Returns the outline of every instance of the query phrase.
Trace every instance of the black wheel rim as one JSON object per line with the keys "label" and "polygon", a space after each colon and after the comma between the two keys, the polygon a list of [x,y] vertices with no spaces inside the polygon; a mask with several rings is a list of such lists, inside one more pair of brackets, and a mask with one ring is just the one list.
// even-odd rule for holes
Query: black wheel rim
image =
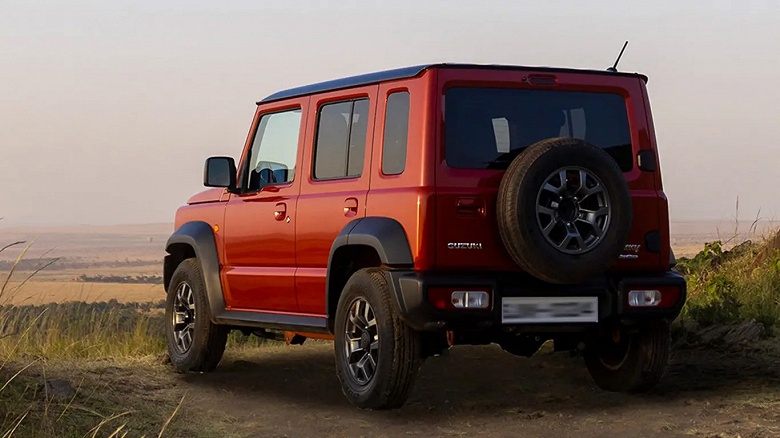
{"label": "black wheel rim", "polygon": [[536,204],[536,218],[541,231],[547,241],[560,252],[576,255],[586,253],[598,245],[609,228],[612,212],[609,196],[603,183],[593,172],[581,167],[571,166],[558,169],[549,175],[538,192]]}
{"label": "black wheel rim", "polygon": [[379,337],[376,316],[370,304],[363,298],[358,298],[352,302],[348,311],[345,329],[345,353],[350,374],[361,385],[367,385],[376,373],[379,353]]}
{"label": "black wheel rim", "polygon": [[185,353],[190,349],[193,340],[196,312],[194,300],[194,295],[192,289],[188,283],[182,282],[177,287],[174,298],[172,317],[172,327],[175,346],[178,352]]}

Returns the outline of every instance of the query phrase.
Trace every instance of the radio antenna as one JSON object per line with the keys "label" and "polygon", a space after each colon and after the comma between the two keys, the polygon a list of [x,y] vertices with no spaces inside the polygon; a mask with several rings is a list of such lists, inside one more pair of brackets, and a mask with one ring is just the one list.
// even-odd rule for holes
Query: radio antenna
{"label": "radio antenna", "polygon": [[618,72],[617,67],[620,60],[628,44],[628,41],[625,41],[625,42],[613,66],[606,69],[609,71],[612,72]]}

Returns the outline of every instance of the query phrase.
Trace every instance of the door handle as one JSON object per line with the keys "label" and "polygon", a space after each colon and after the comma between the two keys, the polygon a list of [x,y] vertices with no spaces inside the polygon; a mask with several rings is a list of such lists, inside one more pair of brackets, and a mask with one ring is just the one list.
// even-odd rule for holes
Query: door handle
{"label": "door handle", "polygon": [[352,217],[357,215],[358,203],[357,198],[346,198],[344,205],[344,215],[347,217]]}
{"label": "door handle", "polygon": [[274,219],[278,221],[280,221],[284,220],[287,215],[286,204],[284,203],[277,203],[275,207],[274,214]]}

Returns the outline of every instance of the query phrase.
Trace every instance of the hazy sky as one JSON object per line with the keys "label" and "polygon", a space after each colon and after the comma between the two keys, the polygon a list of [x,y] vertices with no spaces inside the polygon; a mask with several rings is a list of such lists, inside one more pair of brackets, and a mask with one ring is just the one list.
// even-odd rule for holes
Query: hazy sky
{"label": "hazy sky", "polygon": [[707,1],[595,1],[345,1],[61,1],[3,0],[0,16],[0,217],[2,226],[53,224],[104,224],[172,221],[175,208],[201,188],[203,159],[216,154],[239,156],[258,99],[279,89],[353,74],[422,63],[440,61],[561,66],[602,69],[611,64],[625,39],[631,40],[619,69],[650,75],[649,89],[661,154],[665,185],[674,219],[733,218],[735,199],[740,196],[740,216],[780,217],[780,0]]}

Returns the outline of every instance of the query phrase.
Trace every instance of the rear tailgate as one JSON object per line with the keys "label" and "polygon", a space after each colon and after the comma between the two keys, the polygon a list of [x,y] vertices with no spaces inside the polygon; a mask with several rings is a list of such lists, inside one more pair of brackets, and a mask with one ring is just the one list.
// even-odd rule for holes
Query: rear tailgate
{"label": "rear tailgate", "polygon": [[[567,136],[581,138],[603,148],[614,157],[624,172],[631,194],[634,221],[626,249],[614,270],[646,271],[664,269],[668,266],[668,209],[660,182],[660,170],[641,171],[636,158],[641,153],[646,165],[657,162],[654,136],[647,111],[644,83],[639,77],[566,72],[535,74],[529,70],[444,69],[439,70],[438,85],[440,100],[436,177],[436,268],[445,270],[519,270],[504,249],[497,227],[496,214],[496,194],[505,169],[513,154],[544,138]],[[535,77],[545,77],[541,85],[533,85]],[[506,163],[502,162],[502,157],[511,157]]]}

